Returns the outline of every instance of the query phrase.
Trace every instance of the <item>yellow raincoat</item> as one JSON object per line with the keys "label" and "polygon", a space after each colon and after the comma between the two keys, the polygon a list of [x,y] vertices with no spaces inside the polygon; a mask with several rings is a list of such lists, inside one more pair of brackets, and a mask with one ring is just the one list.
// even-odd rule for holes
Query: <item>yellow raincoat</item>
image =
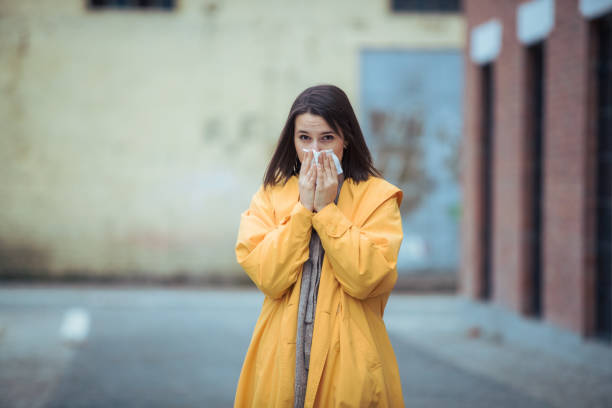
{"label": "yellow raincoat", "polygon": [[321,273],[315,318],[305,402],[305,407],[403,407],[403,398],[397,362],[382,317],[390,293],[397,279],[396,261],[403,234],[399,209],[402,198],[401,190],[380,178],[372,177],[358,184],[347,178],[342,186],[337,205],[331,203],[317,213],[310,212],[299,201],[298,177],[293,175],[284,185],[260,189],[254,196],[248,210],[242,214],[236,248],[237,259],[251,279],[266,296],[243,365],[235,396],[235,407],[294,407],[294,390],[297,317],[302,265],[309,259],[309,244],[312,227],[319,233],[325,253]]}

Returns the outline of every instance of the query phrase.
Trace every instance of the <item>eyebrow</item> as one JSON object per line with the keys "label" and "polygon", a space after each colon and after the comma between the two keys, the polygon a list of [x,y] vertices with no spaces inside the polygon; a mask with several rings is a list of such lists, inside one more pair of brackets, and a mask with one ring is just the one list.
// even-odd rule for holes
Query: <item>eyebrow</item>
{"label": "eyebrow", "polygon": [[[336,132],[329,130],[331,131],[325,131],[320,133],[321,135],[325,135],[330,134],[336,135]],[[305,130],[301,130],[301,129],[296,132],[299,133],[309,134],[309,132]]]}

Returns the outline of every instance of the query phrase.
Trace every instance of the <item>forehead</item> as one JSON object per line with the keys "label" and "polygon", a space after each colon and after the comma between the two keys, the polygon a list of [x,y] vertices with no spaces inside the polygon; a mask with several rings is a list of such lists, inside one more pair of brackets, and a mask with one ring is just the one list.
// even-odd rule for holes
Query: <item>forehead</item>
{"label": "forehead", "polygon": [[305,113],[297,116],[295,120],[295,131],[320,132],[334,132],[333,128],[320,116],[309,113]]}

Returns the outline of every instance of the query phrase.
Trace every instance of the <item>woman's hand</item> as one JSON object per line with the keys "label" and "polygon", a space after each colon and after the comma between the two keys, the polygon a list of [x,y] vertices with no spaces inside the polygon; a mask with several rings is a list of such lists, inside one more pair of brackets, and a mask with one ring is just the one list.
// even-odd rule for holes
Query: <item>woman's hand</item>
{"label": "woman's hand", "polygon": [[338,177],[335,165],[330,153],[326,152],[319,155],[321,163],[317,163],[316,186],[314,198],[314,208],[317,212],[321,210],[336,198],[338,185]]}
{"label": "woman's hand", "polygon": [[313,164],[313,155],[312,151],[308,151],[303,157],[302,163],[299,176],[299,199],[303,206],[310,211],[313,211],[314,207],[315,191],[317,176],[317,166]]}

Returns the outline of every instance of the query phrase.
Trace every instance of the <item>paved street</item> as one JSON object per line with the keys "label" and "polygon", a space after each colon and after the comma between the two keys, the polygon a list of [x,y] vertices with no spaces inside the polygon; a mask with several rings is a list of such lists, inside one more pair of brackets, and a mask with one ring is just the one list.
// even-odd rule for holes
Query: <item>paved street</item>
{"label": "paved street", "polygon": [[[80,287],[6,287],[0,290],[0,407],[231,407],[240,368],[263,298],[254,290],[212,290]],[[464,300],[453,296],[420,296],[392,295],[385,318],[400,367],[406,407],[612,407],[612,368],[599,367],[554,351],[548,352],[471,328],[465,313],[474,314]],[[595,346],[596,353],[612,353],[610,348]]]}

